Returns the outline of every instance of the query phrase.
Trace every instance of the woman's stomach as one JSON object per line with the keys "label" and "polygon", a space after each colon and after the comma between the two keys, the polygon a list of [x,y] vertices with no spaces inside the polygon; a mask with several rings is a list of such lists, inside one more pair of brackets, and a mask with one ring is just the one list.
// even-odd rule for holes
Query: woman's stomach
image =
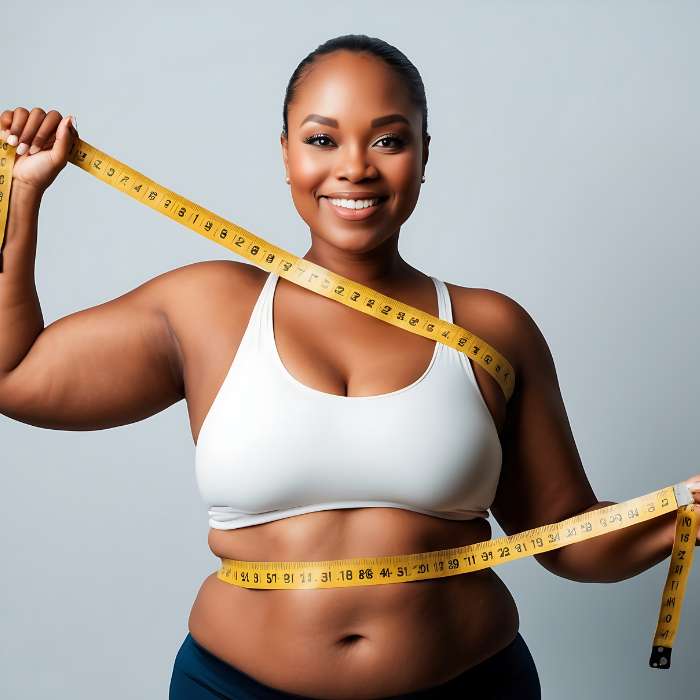
{"label": "woman's stomach", "polygon": [[[274,590],[242,588],[219,580],[214,571],[202,584],[189,617],[189,630],[196,641],[216,656],[264,684],[286,692],[318,698],[377,698],[407,693],[443,683],[499,651],[515,638],[520,623],[516,604],[506,586],[491,568],[443,578],[379,585],[341,588]],[[310,513],[234,530],[209,530],[209,548],[219,558],[266,561],[308,561],[416,553],[458,547],[491,538],[490,522],[481,518],[463,521],[447,520],[396,508],[354,508]]]}

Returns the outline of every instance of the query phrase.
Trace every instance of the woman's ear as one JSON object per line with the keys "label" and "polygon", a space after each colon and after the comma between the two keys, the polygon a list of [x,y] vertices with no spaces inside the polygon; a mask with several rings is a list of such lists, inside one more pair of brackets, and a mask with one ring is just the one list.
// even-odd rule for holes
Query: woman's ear
{"label": "woman's ear", "polygon": [[288,178],[288,141],[286,137],[282,131],[280,137],[280,141],[282,149],[282,153],[285,172]]}

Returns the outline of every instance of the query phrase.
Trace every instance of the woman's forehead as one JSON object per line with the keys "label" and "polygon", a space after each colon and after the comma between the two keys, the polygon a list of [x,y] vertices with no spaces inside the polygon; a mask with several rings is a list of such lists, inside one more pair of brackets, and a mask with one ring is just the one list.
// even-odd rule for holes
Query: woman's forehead
{"label": "woman's forehead", "polygon": [[400,76],[383,61],[375,57],[345,52],[336,52],[314,65],[298,84],[295,96],[289,107],[290,116],[295,113],[289,127],[299,127],[309,113],[324,115],[336,120],[342,129],[345,122],[352,117],[367,122],[378,117],[392,113],[403,113],[412,123],[415,119],[415,109]]}

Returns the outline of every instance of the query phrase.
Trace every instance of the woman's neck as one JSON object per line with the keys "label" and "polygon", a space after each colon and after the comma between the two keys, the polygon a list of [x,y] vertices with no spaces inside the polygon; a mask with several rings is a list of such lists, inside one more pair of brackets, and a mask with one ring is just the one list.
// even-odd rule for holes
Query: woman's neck
{"label": "woman's neck", "polygon": [[373,250],[359,253],[340,249],[318,239],[314,239],[312,245],[302,257],[302,258],[338,274],[375,289],[392,285],[399,285],[424,275],[411,266],[400,256],[395,240],[389,239]]}

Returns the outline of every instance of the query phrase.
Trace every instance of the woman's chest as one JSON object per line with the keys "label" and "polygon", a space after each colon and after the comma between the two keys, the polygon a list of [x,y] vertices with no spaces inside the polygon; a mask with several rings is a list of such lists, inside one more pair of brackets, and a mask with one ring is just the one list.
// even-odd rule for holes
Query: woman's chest
{"label": "woman's chest", "polygon": [[[327,413],[327,420],[353,422],[353,415],[366,414],[378,431],[396,430],[396,418],[388,415],[399,404],[393,395],[401,393],[401,405],[408,406],[412,403],[405,389],[422,383],[417,398],[426,398],[426,388],[437,388],[445,397],[450,390],[478,389],[479,397],[500,435],[505,419],[505,400],[496,383],[485,370],[463,355],[461,368],[448,374],[454,386],[444,387],[445,370],[431,372],[439,344],[321,299],[304,308],[283,297],[276,301],[273,330],[268,333],[268,354],[257,363],[247,356],[244,371],[250,374],[258,388],[261,404],[274,403],[275,396],[264,396],[263,392],[272,390],[271,382],[265,382],[262,373],[271,372],[270,377],[285,379],[292,397],[306,399],[296,402],[306,416],[321,411]],[[197,443],[202,428],[238,359],[244,337],[251,334],[254,308],[259,293],[254,290],[240,296],[233,313],[230,303],[211,303],[196,322],[179,324],[178,337],[183,350],[186,397],[193,440]],[[385,418],[379,425],[373,419],[371,402],[362,399],[372,399]],[[455,323],[459,325],[462,314],[459,305],[454,304]],[[455,356],[461,354],[444,346],[442,354]],[[414,418],[425,423],[425,418],[419,410]],[[359,411],[349,410],[355,398]],[[242,396],[238,406],[248,407]],[[479,334],[484,329],[470,329]]]}

